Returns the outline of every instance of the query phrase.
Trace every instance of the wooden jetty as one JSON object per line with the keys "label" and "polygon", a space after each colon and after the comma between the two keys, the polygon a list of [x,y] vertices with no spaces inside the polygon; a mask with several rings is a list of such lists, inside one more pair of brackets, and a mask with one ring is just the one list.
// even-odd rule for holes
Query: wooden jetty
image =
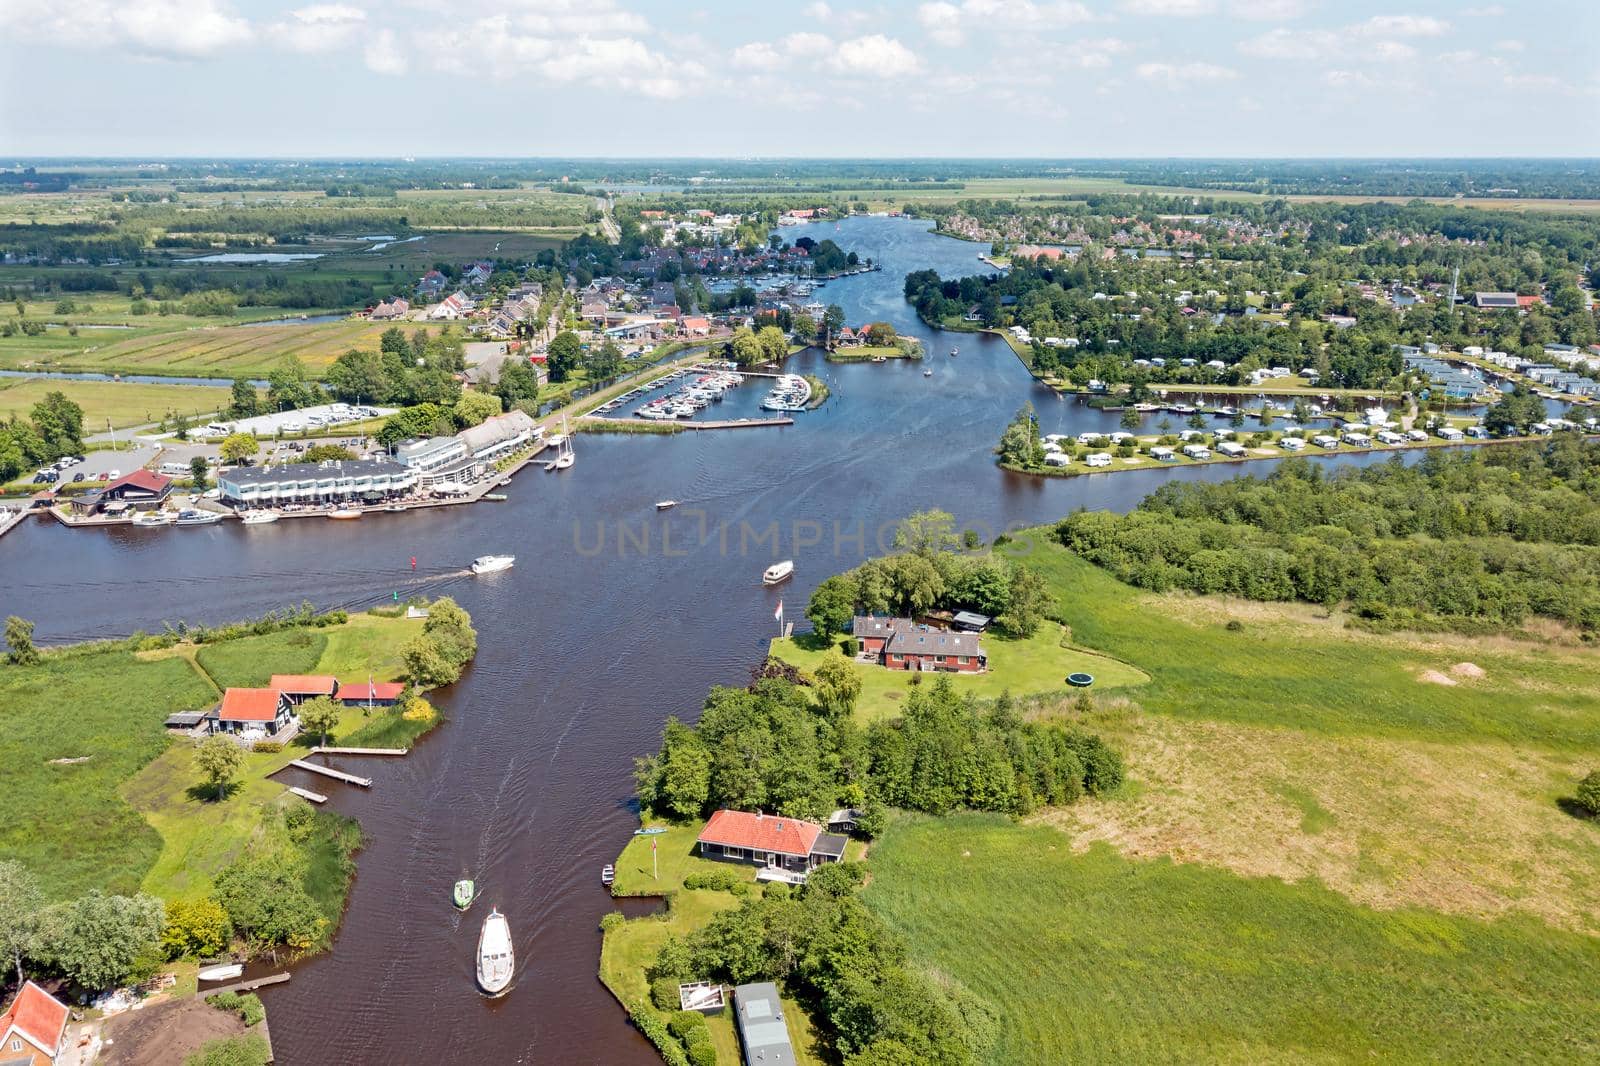
{"label": "wooden jetty", "polygon": [[328,797],[324,795],[296,786],[289,786],[288,791],[309,801],[318,804],[326,803]]}
{"label": "wooden jetty", "polygon": [[288,765],[296,768],[330,777],[338,780],[365,788],[371,787],[371,779],[357,776],[299,759],[294,759]]}
{"label": "wooden jetty", "polygon": [[697,422],[688,420],[655,420],[619,417],[615,418],[599,415],[585,415],[580,417],[580,422],[586,420],[603,424],[612,424],[646,426],[666,426],[671,431],[697,431],[782,426],[795,424],[791,416],[734,420],[710,420]]}
{"label": "wooden jetty", "polygon": [[215,988],[208,988],[200,990],[201,998],[209,998],[223,993],[252,991],[259,988],[288,982],[292,975],[288,971],[259,978],[248,979]]}
{"label": "wooden jetty", "polygon": [[404,756],[408,754],[408,749],[400,748],[375,748],[314,746],[311,750],[312,754],[344,755],[359,756]]}

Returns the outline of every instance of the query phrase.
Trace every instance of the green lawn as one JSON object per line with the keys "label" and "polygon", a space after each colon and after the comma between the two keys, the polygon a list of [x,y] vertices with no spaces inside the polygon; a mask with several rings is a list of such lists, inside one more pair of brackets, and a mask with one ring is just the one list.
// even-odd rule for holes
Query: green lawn
{"label": "green lawn", "polygon": [[[1127,586],[1034,530],[1007,548],[1045,575],[1057,600],[1052,615],[1070,626],[1073,641],[1147,670],[1152,679],[1136,695],[1145,711],[1262,725],[1286,726],[1322,732],[1439,740],[1488,739],[1531,742],[1564,749],[1600,747],[1600,684],[1590,649],[1430,634],[1424,637],[1378,636],[1316,619],[1309,608],[1147,594]],[[1465,660],[1486,670],[1485,678],[1454,686],[1424,683],[1418,676],[1425,670],[1444,671]],[[1242,630],[1228,631],[1229,620],[1239,620]]]}
{"label": "green lawn", "polygon": [[[697,872],[710,872],[742,869],[735,865],[699,858],[695,853],[695,842],[705,823],[700,821],[685,823],[653,822],[652,825],[667,828],[665,834],[632,837],[614,863],[615,879],[612,889],[614,896],[656,896],[678,890],[687,875]],[[749,879],[754,883],[755,868],[748,866]],[[652,841],[655,845],[654,867],[652,861]]]}
{"label": "green lawn", "polygon": [[313,674],[329,639],[322,630],[298,629],[204,646],[198,649],[195,656],[199,664],[220,688],[237,687],[246,688],[267,686],[273,674]]}
{"label": "green lawn", "polygon": [[[988,658],[988,671],[978,674],[945,673],[958,691],[989,700],[1007,691],[1018,696],[1066,689],[1065,676],[1078,671],[1095,675],[1094,691],[1144,684],[1150,679],[1142,670],[1121,661],[1070,645],[1062,626],[1047,621],[1033,637],[1019,640],[994,631],[984,635],[981,645]],[[915,681],[927,682],[923,675],[864,664],[855,664],[863,685],[856,709],[858,720],[869,721],[895,714]],[[772,640],[769,653],[806,671],[814,670],[831,649],[809,635]]]}
{"label": "green lawn", "polygon": [[85,432],[91,434],[105,431],[108,426],[119,429],[161,421],[170,413],[184,415],[193,421],[210,417],[231,401],[228,389],[197,385],[161,385],[134,383],[12,378],[0,379],[0,420],[12,417],[27,418],[32,407],[50,392],[61,392],[83,409]]}
{"label": "green lawn", "polygon": [[1587,1061],[1600,1056],[1600,1002],[1592,977],[1600,963],[1600,941],[1519,919],[1489,923],[1409,909],[1380,912],[1359,907],[1313,882],[1291,885],[1272,879],[1248,879],[1201,866],[1124,860],[1103,844],[1075,855],[1058,832],[989,816],[965,815],[941,819],[901,816],[871,851],[873,877],[863,895],[868,905],[910,941],[913,960],[960,982],[987,1002],[1001,1020],[992,1063],[1137,1062],[1396,1062]]}

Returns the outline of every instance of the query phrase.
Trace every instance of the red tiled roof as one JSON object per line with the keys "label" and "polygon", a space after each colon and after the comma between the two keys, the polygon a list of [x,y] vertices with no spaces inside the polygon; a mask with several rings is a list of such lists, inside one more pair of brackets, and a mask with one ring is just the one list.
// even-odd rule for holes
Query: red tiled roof
{"label": "red tiled roof", "polygon": [[173,479],[166,476],[141,468],[133,471],[110,483],[106,488],[108,492],[120,486],[130,486],[158,493],[166,489]]}
{"label": "red tiled roof", "polygon": [[68,1008],[50,995],[32,981],[28,981],[4,1014],[0,1014],[0,1043],[9,1040],[14,1031],[45,1051],[52,1059],[59,1047],[68,1016]]}
{"label": "red tiled roof", "polygon": [[818,825],[794,818],[718,809],[712,816],[698,838],[698,842],[732,846],[795,856],[808,856],[822,830]]}
{"label": "red tiled roof", "polygon": [[271,722],[275,720],[281,697],[280,691],[275,688],[228,688],[225,692],[219,711],[219,720]]}
{"label": "red tiled roof", "polygon": [[341,701],[364,701],[370,698],[374,700],[393,700],[398,698],[405,685],[400,682],[370,682],[362,681],[340,681],[338,685],[338,696]]}
{"label": "red tiled roof", "polygon": [[272,675],[270,681],[272,688],[291,695],[332,695],[338,683],[332,675]]}

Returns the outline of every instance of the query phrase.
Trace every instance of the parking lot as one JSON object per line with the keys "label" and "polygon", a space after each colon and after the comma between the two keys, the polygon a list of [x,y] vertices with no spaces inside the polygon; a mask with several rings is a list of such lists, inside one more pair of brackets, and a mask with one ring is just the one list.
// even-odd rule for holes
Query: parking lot
{"label": "parking lot", "polygon": [[251,433],[262,438],[276,437],[279,432],[296,433],[309,429],[324,429],[377,417],[384,417],[395,412],[396,408],[365,406],[357,408],[329,404],[256,416],[222,424],[231,425],[232,431]]}

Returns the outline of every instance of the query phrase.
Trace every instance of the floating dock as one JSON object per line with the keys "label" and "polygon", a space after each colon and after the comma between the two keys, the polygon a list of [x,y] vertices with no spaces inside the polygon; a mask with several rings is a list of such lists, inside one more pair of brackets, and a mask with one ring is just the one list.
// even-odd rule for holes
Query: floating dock
{"label": "floating dock", "polygon": [[294,759],[288,765],[296,768],[330,777],[351,784],[366,788],[372,785],[371,779],[357,776],[299,759]]}
{"label": "floating dock", "polygon": [[312,754],[344,755],[357,756],[404,756],[408,754],[408,749],[400,748],[375,748],[314,746],[311,750]]}
{"label": "floating dock", "polygon": [[325,803],[328,797],[297,786],[289,786],[288,791],[302,798],[314,803],[319,804]]}

